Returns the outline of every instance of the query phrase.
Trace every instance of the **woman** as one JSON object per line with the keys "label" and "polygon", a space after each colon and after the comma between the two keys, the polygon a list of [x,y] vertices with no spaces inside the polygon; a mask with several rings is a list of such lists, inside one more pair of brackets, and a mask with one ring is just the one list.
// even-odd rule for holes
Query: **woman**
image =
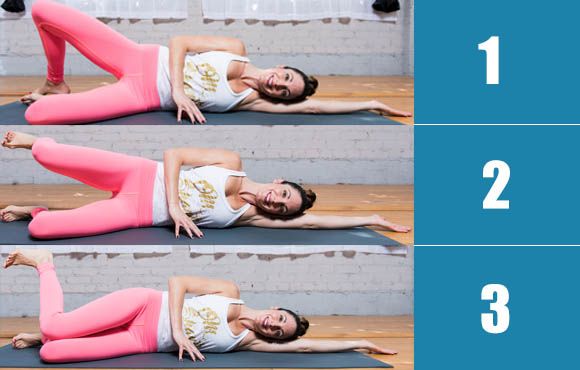
{"label": "woman", "polygon": [[[174,224],[177,238],[182,227],[189,236],[203,237],[203,232],[197,227],[224,228],[235,226],[253,226],[269,228],[291,228],[332,229],[362,226],[374,226],[397,232],[409,232],[409,227],[394,224],[377,215],[366,217],[320,216],[303,213],[315,203],[316,195],[310,190],[305,190],[298,184],[281,180],[268,184],[253,182],[241,171],[242,163],[238,154],[227,150],[198,148],[178,148],[165,151],[163,164],[147,159],[90,148],[60,144],[49,138],[37,138],[31,135],[9,131],[5,136],[2,145],[10,149],[19,148],[30,149],[35,160],[49,170],[72,178],[98,189],[113,192],[110,199],[92,203],[76,209],[62,211],[49,211],[46,207],[38,206],[19,207],[9,206],[0,211],[0,216],[4,222],[32,218],[28,228],[33,237],[41,239],[67,238],[94,235],[131,228]],[[181,166],[194,166],[193,170],[181,170]]]}
{"label": "woman", "polygon": [[[241,299],[238,286],[230,281],[190,276],[170,277],[168,293],[145,288],[134,288],[117,291],[89,303],[71,312],[63,312],[63,293],[55,271],[50,251],[39,249],[13,251],[5,260],[4,267],[23,265],[34,267],[38,272],[40,283],[40,334],[19,334],[12,339],[13,346],[18,349],[42,344],[40,355],[43,361],[54,363],[89,361],[140,353],[178,351],[180,361],[185,351],[193,361],[204,360],[203,352],[226,352],[240,350],[271,352],[334,352],[359,349],[382,354],[393,354],[397,352],[381,348],[367,341],[338,341],[299,339],[308,330],[309,322],[288,309],[256,310],[246,306]],[[195,294],[195,298],[185,299],[186,293]]]}
{"label": "woman", "polygon": [[[411,114],[393,109],[377,101],[359,102],[319,101],[306,98],[314,93],[318,84],[317,80],[294,68],[282,66],[263,70],[252,65],[246,57],[245,45],[238,39],[216,36],[179,36],[171,39],[169,48],[157,45],[138,45],[97,20],[72,8],[47,0],[38,0],[32,7],[32,16],[38,30],[48,63],[46,84],[20,99],[23,103],[32,104],[27,110],[25,116],[29,124],[80,124],[159,109],[176,109],[178,122],[186,114],[192,122],[205,123],[205,119],[201,111],[222,112],[233,110],[247,110],[276,113],[343,113],[362,110],[376,110],[383,114],[406,116]],[[70,43],[91,61],[117,78],[118,82],[86,92],[70,94],[70,89],[64,80],[65,41]]]}

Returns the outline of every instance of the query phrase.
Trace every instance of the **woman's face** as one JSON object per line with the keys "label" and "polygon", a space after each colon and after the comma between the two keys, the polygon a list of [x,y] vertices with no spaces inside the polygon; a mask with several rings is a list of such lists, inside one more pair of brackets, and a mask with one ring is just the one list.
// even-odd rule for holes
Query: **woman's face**
{"label": "woman's face", "polygon": [[272,183],[263,185],[256,194],[256,202],[255,206],[267,213],[282,216],[295,214],[299,210],[302,204],[302,200],[299,192],[291,186],[287,184],[282,184],[282,180],[276,180]]}
{"label": "woman's face", "polygon": [[301,95],[305,87],[303,78],[296,72],[290,69],[283,68],[283,66],[277,66],[276,68],[268,69],[263,72],[258,81],[258,88],[261,93],[273,98],[285,100],[291,100]]}
{"label": "woman's face", "polygon": [[297,331],[297,323],[293,317],[285,311],[281,310],[264,310],[259,313],[254,322],[254,331],[266,337],[281,340],[291,337]]}

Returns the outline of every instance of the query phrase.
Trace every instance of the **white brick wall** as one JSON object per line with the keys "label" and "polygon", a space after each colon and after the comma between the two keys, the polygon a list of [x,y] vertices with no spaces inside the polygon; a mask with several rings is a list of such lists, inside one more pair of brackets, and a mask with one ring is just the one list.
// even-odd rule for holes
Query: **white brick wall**
{"label": "white brick wall", "polygon": [[[248,304],[257,308],[266,308],[274,305],[297,309],[302,313],[322,315],[339,314],[372,315],[395,315],[412,313],[414,296],[413,283],[413,247],[406,257],[378,255],[368,255],[350,252],[318,254],[297,257],[243,256],[232,254],[214,256],[208,255],[191,255],[186,246],[175,246],[173,253],[157,255],[119,254],[83,254],[77,253],[55,256],[57,272],[65,294],[65,309],[70,310],[102,295],[118,289],[141,286],[165,290],[168,276],[179,274],[201,275],[235,280],[240,286],[243,298]],[[32,268],[15,267],[0,271],[0,316],[29,316],[38,314],[38,276]]]}
{"label": "white brick wall", "polygon": [[[292,22],[280,23],[235,21],[229,24],[221,21],[204,22],[201,15],[201,0],[189,1],[189,18],[184,21],[140,21],[118,20],[107,21],[108,25],[135,41],[141,43],[167,44],[170,37],[177,34],[203,34],[222,35],[241,38],[245,41],[250,58],[259,66],[265,67],[282,63],[302,68],[313,74],[388,75],[410,75],[414,74],[412,28],[413,24],[414,0],[403,0],[397,23],[358,21],[340,21],[336,19],[329,21]],[[0,75],[38,75],[45,73],[45,62],[41,44],[31,19],[0,21]],[[70,47],[65,72],[75,74],[93,74],[101,72]]]}
{"label": "white brick wall", "polygon": [[[26,132],[40,136],[49,136],[62,143],[93,147],[161,160],[164,148],[186,146],[225,147],[239,152],[244,160],[244,168],[255,181],[270,181],[275,178],[282,177],[306,183],[321,184],[349,183],[356,184],[413,184],[413,127],[407,126],[197,126],[58,126],[36,126],[24,128]],[[8,150],[0,147],[0,163],[2,170],[1,184],[23,183],[71,183],[70,179],[50,172],[36,163],[28,150]],[[23,126],[5,126],[6,130],[23,130]]]}

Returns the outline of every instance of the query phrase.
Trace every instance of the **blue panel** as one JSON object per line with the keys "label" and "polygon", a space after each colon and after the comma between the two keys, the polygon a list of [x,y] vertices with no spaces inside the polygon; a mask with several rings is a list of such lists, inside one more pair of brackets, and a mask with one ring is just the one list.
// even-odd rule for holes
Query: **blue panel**
{"label": "blue panel", "polygon": [[[580,123],[577,88],[580,84],[580,50],[578,46],[580,35],[578,16],[580,12],[580,1],[549,2],[536,0],[513,0],[497,2],[454,0],[442,2],[422,0],[415,3],[416,35],[415,71],[416,123]],[[494,35],[500,36],[500,85],[486,85],[486,53],[477,49],[478,45]]]}

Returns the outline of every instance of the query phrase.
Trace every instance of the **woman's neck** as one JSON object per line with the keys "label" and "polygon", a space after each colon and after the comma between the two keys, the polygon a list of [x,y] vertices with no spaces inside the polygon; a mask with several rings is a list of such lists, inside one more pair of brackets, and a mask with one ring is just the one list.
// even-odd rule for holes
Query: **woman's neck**
{"label": "woman's neck", "polygon": [[258,311],[251,308],[245,305],[242,305],[238,319],[238,320],[242,326],[246,329],[254,330],[254,324],[256,319],[258,315]]}
{"label": "woman's neck", "polygon": [[259,189],[263,184],[257,183],[251,180],[247,177],[243,177],[238,192],[239,197],[243,199],[246,202],[252,205],[256,205],[256,195]]}
{"label": "woman's neck", "polygon": [[263,70],[249,63],[245,63],[245,66],[240,77],[241,81],[246,85],[254,90],[258,90],[259,80],[260,75],[263,73]]}

